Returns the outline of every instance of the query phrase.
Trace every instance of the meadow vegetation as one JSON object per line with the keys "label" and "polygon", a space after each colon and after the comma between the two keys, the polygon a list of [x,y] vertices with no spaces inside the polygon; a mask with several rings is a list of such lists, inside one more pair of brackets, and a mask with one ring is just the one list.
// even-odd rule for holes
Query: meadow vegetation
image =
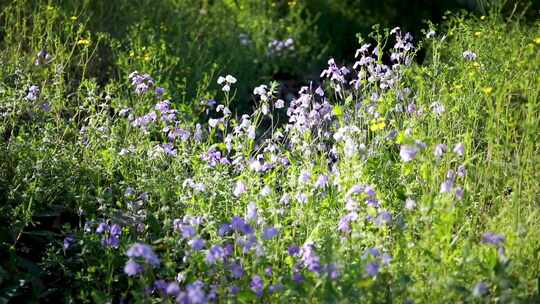
{"label": "meadow vegetation", "polygon": [[503,14],[497,6],[486,7],[483,14],[453,13],[444,15],[441,24],[426,23],[424,30],[413,37],[406,28],[373,26],[368,33],[349,38],[359,43],[348,58],[332,57],[333,46],[325,42],[321,20],[308,2],[243,0],[203,1],[127,1],[14,1],[0,6],[0,288],[0,302],[151,303],[265,302],[350,303],[534,303],[540,300],[540,23],[517,10]]}

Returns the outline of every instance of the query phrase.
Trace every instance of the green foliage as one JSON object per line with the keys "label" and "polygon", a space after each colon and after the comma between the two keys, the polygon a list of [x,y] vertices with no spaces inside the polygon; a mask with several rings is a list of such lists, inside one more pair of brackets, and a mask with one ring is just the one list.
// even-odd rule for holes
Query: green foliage
{"label": "green foliage", "polygon": [[[289,118],[277,100],[295,103],[282,92],[283,83],[270,81],[279,73],[308,76],[325,56],[324,36],[313,26],[323,20],[308,3],[246,0],[228,1],[114,1],[15,1],[3,7],[0,61],[0,191],[0,302],[172,302],[174,298],[147,292],[158,280],[179,281],[182,290],[199,279],[208,295],[214,290],[221,302],[407,302],[539,302],[540,253],[539,188],[540,172],[540,23],[524,23],[517,14],[507,21],[494,12],[481,17],[456,14],[422,40],[418,48],[404,52],[407,59],[425,50],[424,64],[402,64],[393,71],[394,84],[385,88],[379,80],[360,79],[358,90],[348,83],[358,75],[353,71],[347,81],[323,80],[324,100],[313,83],[300,97],[330,107],[327,117],[309,128],[284,127]],[[129,256],[143,268],[140,275],[128,276],[125,272],[128,249],[135,243],[148,243],[159,257],[159,266],[149,263],[146,256]],[[136,93],[128,75],[137,70],[155,78],[147,93]],[[380,50],[392,48],[393,36],[376,26],[369,41]],[[218,231],[235,216],[245,217],[253,233]],[[269,54],[269,42],[293,38],[294,50]],[[229,258],[209,262],[210,249],[217,245],[232,248]],[[253,275],[260,275],[266,285],[261,299],[254,293]],[[245,276],[232,278],[232,262],[242,263]],[[505,241],[486,243],[486,231],[504,235]],[[234,75],[239,81],[224,80],[232,89],[223,91],[218,76]],[[406,161],[401,150],[409,145],[418,149],[410,161]],[[305,256],[316,254],[320,269],[312,270]],[[197,236],[183,236],[181,229],[190,222]],[[343,227],[343,218],[350,215],[352,201],[357,218]],[[340,2],[318,1],[320,5],[343,10]],[[39,50],[45,50],[52,56],[35,65]],[[233,110],[230,114],[207,103],[210,99]],[[190,136],[171,138],[170,130],[188,131]],[[157,115],[145,126],[136,123],[150,113]],[[303,247],[300,255],[288,254],[291,244]],[[195,237],[205,241],[202,251],[193,249]],[[265,234],[268,227],[276,227],[278,235],[268,239]],[[436,145],[446,144],[448,152],[434,155]],[[283,291],[270,293],[270,284],[283,284]],[[380,64],[389,59],[382,51],[373,60]],[[450,192],[440,190],[449,178],[453,183]],[[458,142],[464,145],[464,154],[452,150]],[[241,289],[236,296],[229,290],[233,284]],[[164,96],[154,92],[155,87],[165,87]],[[477,54],[473,59],[464,58],[467,50]],[[219,150],[221,162],[209,156]],[[353,19],[355,9],[342,13]],[[96,231],[100,224],[109,225],[103,232]],[[303,283],[294,282],[297,274],[302,274]],[[267,83],[252,95],[253,87]],[[255,237],[253,248],[244,248]],[[113,223],[121,230],[112,232]]]}

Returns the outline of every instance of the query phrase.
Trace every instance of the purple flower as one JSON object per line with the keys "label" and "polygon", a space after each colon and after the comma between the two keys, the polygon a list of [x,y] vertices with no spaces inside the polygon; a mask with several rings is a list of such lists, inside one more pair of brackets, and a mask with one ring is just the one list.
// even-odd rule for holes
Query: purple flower
{"label": "purple flower", "polygon": [[189,225],[182,224],[181,226],[180,224],[180,231],[184,239],[189,239],[195,236],[196,235],[196,231],[195,228]]}
{"label": "purple flower", "polygon": [[467,174],[467,171],[465,165],[460,165],[457,170],[457,174],[460,178],[464,178]]}
{"label": "purple flower", "polygon": [[288,247],[288,254],[291,256],[295,256],[300,253],[300,249],[299,247],[295,245],[292,245]]}
{"label": "purple flower", "polygon": [[159,266],[160,262],[158,257],[157,256],[154,252],[151,246],[141,243],[135,243],[127,250],[126,255],[131,258],[135,258],[139,257],[144,259],[147,263],[155,267]]}
{"label": "purple flower", "polygon": [[166,290],[166,294],[170,296],[177,296],[180,292],[180,288],[177,282],[171,282],[167,285]]}
{"label": "purple flower", "polygon": [[39,86],[33,85],[28,89],[28,92],[25,98],[26,100],[30,101],[34,101],[37,99],[40,92]]}
{"label": "purple flower", "polygon": [[120,244],[120,241],[118,235],[111,235],[107,237],[103,237],[102,241],[102,245],[107,247],[118,248]]}
{"label": "purple flower", "polygon": [[400,152],[400,156],[402,160],[402,161],[407,162],[412,161],[416,156],[418,152],[418,148],[416,146],[412,145],[401,145]]}
{"label": "purple flower", "polygon": [[440,193],[447,193],[451,192],[451,191],[453,187],[453,181],[454,180],[448,179],[441,183],[440,188]]}
{"label": "purple flower", "polygon": [[271,294],[277,293],[283,290],[284,290],[284,286],[282,284],[278,283],[276,284],[269,285],[268,292]]}
{"label": "purple flower", "polygon": [[155,92],[156,95],[160,96],[164,94],[165,93],[165,89],[162,87],[156,87],[154,92]]}
{"label": "purple flower", "polygon": [[464,149],[465,149],[464,145],[463,143],[460,143],[456,144],[453,150],[453,152],[457,154],[459,156],[463,156],[465,151]]}
{"label": "purple flower", "polygon": [[315,184],[315,187],[318,188],[323,188],[327,187],[329,180],[328,176],[323,174],[322,174],[320,175],[319,175],[317,180]]}
{"label": "purple flower", "polygon": [[463,58],[469,61],[474,61],[477,57],[477,55],[473,52],[469,50],[465,50],[467,51],[464,51],[462,55],[463,55]]}
{"label": "purple flower", "polygon": [[198,251],[203,249],[205,245],[205,240],[198,238],[197,238],[189,241],[188,243],[192,248],[193,250]]}
{"label": "purple flower", "polygon": [[257,206],[254,202],[250,202],[247,207],[246,218],[247,221],[252,222],[256,222],[258,219],[258,213]]}
{"label": "purple flower", "polygon": [[299,183],[305,184],[309,182],[311,178],[311,173],[308,171],[302,171],[298,179]]}
{"label": "purple flower", "polygon": [[464,196],[464,189],[460,187],[457,187],[455,190],[455,195],[458,200],[462,200]]}
{"label": "purple flower", "polygon": [[75,238],[73,236],[69,235],[68,237],[67,235],[63,241],[63,248],[64,250],[68,250],[73,244],[75,242]]}
{"label": "purple flower", "polygon": [[242,181],[237,181],[236,185],[233,192],[234,196],[239,197],[244,193],[248,190],[247,189],[245,185]]}
{"label": "purple flower", "polygon": [[285,105],[285,104],[284,100],[280,99],[276,100],[276,101],[274,105],[276,109],[280,109],[284,107]]}
{"label": "purple flower", "polygon": [[326,265],[325,269],[329,277],[333,280],[337,279],[340,275],[340,273],[338,268],[335,263],[331,263],[327,265]]}
{"label": "purple flower", "polygon": [[140,95],[146,93],[154,84],[154,80],[150,75],[146,74],[141,74],[137,71],[133,71],[128,77],[130,79],[131,83],[135,88],[135,93]]}
{"label": "purple flower", "polygon": [[489,289],[486,283],[482,282],[478,282],[474,287],[472,292],[474,297],[481,297],[488,293],[489,291]]}
{"label": "purple flower", "polygon": [[493,245],[497,247],[501,247],[505,241],[505,237],[502,235],[491,232],[487,232],[483,234],[482,241],[483,243]]}
{"label": "purple flower", "polygon": [[381,211],[378,215],[375,220],[375,223],[380,226],[390,224],[392,221],[392,216],[389,212],[385,211]]}
{"label": "purple flower", "polygon": [[277,235],[278,235],[278,230],[276,228],[272,227],[269,227],[264,230],[262,238],[265,240],[269,240],[273,238]]}
{"label": "purple flower", "polygon": [[177,302],[183,303],[196,304],[203,304],[208,302],[207,298],[205,293],[203,289],[205,284],[200,281],[195,281],[195,282],[186,286],[186,295],[184,299],[179,299],[181,300]]}
{"label": "purple flower", "polygon": [[222,246],[218,245],[214,245],[208,252],[205,259],[206,263],[212,265],[210,264],[215,264],[218,260],[222,260],[225,256],[225,252]]}
{"label": "purple flower", "polygon": [[234,296],[238,294],[240,292],[240,288],[238,286],[234,285],[230,287],[229,292],[230,294]]}
{"label": "purple flower", "polygon": [[304,279],[301,273],[297,271],[294,271],[292,276],[292,280],[296,283],[298,284],[302,283]]}
{"label": "purple flower", "polygon": [[264,283],[263,279],[259,276],[258,275],[254,275],[252,278],[250,286],[252,291],[256,294],[259,298],[263,296],[264,288]]}
{"label": "purple flower", "polygon": [[226,223],[224,224],[222,224],[218,230],[218,235],[220,236],[224,236],[230,232],[231,230],[231,225]]}
{"label": "purple flower", "polygon": [[119,225],[115,224],[113,224],[110,229],[110,234],[116,236],[121,235],[122,233],[122,229]]}
{"label": "purple flower", "polygon": [[444,144],[437,144],[434,151],[434,155],[439,158],[443,156],[443,155],[447,150],[447,146]]}
{"label": "purple flower", "polygon": [[142,266],[135,262],[134,260],[130,259],[129,259],[124,267],[124,273],[129,276],[135,276],[141,273],[143,269]]}
{"label": "purple flower", "polygon": [[161,148],[164,153],[169,156],[175,156],[177,155],[177,151],[172,144],[168,143],[161,145]]}
{"label": "purple flower", "polygon": [[96,233],[101,234],[109,231],[109,225],[108,225],[105,223],[100,223],[96,229]]}
{"label": "purple flower", "polygon": [[249,234],[253,232],[253,229],[240,217],[236,216],[231,220],[231,224],[230,226],[234,231],[241,232],[245,234]]}
{"label": "purple flower", "polygon": [[242,278],[244,274],[244,270],[241,264],[236,262],[231,265],[231,273],[234,279],[240,279]]}
{"label": "purple flower", "polygon": [[316,253],[313,244],[308,243],[302,247],[300,254],[301,256],[301,260],[304,265],[309,271],[317,273],[320,272],[321,268],[320,258],[319,257]]}
{"label": "purple flower", "polygon": [[374,262],[370,262],[365,266],[365,270],[364,268],[366,274],[372,277],[375,277],[379,272],[380,267],[378,263]]}

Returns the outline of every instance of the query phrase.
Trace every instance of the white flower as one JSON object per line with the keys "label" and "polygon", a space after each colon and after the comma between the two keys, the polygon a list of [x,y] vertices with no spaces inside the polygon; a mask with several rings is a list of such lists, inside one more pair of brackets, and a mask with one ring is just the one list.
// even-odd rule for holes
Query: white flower
{"label": "white flower", "polygon": [[237,79],[231,75],[227,75],[225,78],[225,79],[228,83],[233,84],[237,82]]}

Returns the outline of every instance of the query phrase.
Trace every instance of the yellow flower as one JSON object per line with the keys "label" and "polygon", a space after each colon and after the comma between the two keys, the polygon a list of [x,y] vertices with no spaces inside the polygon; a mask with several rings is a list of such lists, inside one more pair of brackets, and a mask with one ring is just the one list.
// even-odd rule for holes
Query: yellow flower
{"label": "yellow flower", "polygon": [[482,35],[482,32],[478,31],[473,34],[477,37],[478,37]]}
{"label": "yellow flower", "polygon": [[79,18],[76,16],[72,16],[69,18],[73,21],[77,20]]}
{"label": "yellow flower", "polygon": [[536,44],[540,44],[540,37],[538,37],[534,39],[534,41]]}
{"label": "yellow flower", "polygon": [[486,16],[482,15],[480,18],[481,20],[485,20],[486,18]]}
{"label": "yellow flower", "polygon": [[373,120],[371,121],[370,130],[374,132],[377,131],[382,130],[385,128],[386,124],[384,120],[384,118],[379,118],[375,120]]}
{"label": "yellow flower", "polygon": [[493,88],[491,87],[486,87],[481,90],[485,93],[483,94],[489,95],[493,90]]}
{"label": "yellow flower", "polygon": [[79,39],[76,44],[79,45],[88,45],[90,44],[90,40],[88,39],[81,38],[83,39]]}

